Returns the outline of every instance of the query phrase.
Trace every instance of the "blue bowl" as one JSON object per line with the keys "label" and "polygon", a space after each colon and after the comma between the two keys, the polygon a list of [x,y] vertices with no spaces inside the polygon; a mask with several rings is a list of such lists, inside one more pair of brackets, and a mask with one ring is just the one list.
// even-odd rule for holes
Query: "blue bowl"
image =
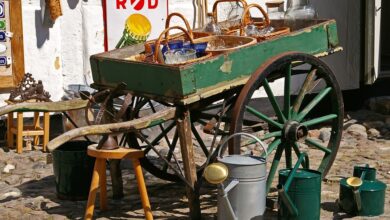
{"label": "blue bowl", "polygon": [[[171,40],[173,41],[169,41],[168,44],[168,45],[171,50],[182,49],[183,47],[183,42],[184,44],[183,40]],[[166,54],[165,53],[168,49],[166,45],[164,45],[162,49],[162,54]]]}
{"label": "blue bowl", "polygon": [[208,42],[203,42],[199,43],[191,44],[191,47],[196,50],[197,54],[198,57],[203,56],[201,55],[205,54],[206,49],[208,44]]}

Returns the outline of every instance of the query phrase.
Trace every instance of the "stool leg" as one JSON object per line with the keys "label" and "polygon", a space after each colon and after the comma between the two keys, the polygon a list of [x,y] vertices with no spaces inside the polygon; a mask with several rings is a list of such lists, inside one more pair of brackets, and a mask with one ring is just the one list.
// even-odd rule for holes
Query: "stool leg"
{"label": "stool leg", "polygon": [[13,122],[13,114],[14,116],[13,112],[9,113],[8,112],[7,127],[7,138],[8,146],[9,148],[13,148],[14,142],[14,137],[12,131],[13,125],[14,127]]}
{"label": "stool leg", "polygon": [[[37,130],[40,125],[40,119],[39,112],[34,112],[34,129]],[[34,146],[40,145],[39,144],[39,136],[37,135],[35,136],[34,137]]]}
{"label": "stool leg", "polygon": [[154,219],[151,211],[151,208],[149,200],[147,193],[147,191],[141,167],[138,159],[133,159],[135,160],[132,160],[135,172],[136,180],[137,178],[138,187],[141,199],[142,204],[145,214],[145,219],[150,220]]}
{"label": "stool leg", "polygon": [[23,149],[23,113],[21,112],[17,112],[17,142],[16,140],[17,148],[17,153],[22,153]]}
{"label": "stool leg", "polygon": [[87,205],[84,218],[85,220],[89,220],[92,219],[95,205],[96,194],[99,187],[99,183],[100,175],[99,169],[101,166],[102,161],[105,162],[104,160],[96,158],[95,164],[94,166],[93,175],[90,188]]}
{"label": "stool leg", "polygon": [[106,178],[106,160],[103,160],[100,165],[101,165],[101,168],[99,169],[100,173],[100,208],[102,211],[107,210],[107,195]]}
{"label": "stool leg", "polygon": [[44,132],[43,143],[43,152],[46,152],[46,148],[49,141],[49,124],[50,116],[48,112],[44,112],[43,127]]}

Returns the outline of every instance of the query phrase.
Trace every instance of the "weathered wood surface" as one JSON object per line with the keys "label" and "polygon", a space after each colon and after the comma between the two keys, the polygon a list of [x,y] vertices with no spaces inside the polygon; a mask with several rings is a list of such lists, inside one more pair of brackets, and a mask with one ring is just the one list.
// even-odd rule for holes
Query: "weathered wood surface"
{"label": "weathered wood surface", "polygon": [[[217,88],[222,87],[231,87],[241,83],[245,83],[245,79],[251,75],[260,65],[276,55],[289,51],[297,51],[313,55],[318,54],[326,55],[338,48],[339,44],[337,30],[336,21],[332,20],[315,20],[306,22],[300,29],[285,35],[268,40],[249,47],[243,48],[224,54],[218,55],[200,62],[177,66],[130,61],[126,59],[128,55],[124,56],[123,50],[119,51],[115,50],[105,53],[95,55],[91,57],[91,66],[95,88],[109,88],[114,87],[121,82],[125,82],[127,86],[126,90],[131,91],[133,94],[145,97],[157,97],[161,101],[171,102],[178,105],[189,104],[195,102],[200,98],[219,91]],[[132,46],[123,49],[133,50]]]}
{"label": "weathered wood surface", "polygon": [[75,110],[79,109],[86,108],[88,103],[88,100],[76,99],[72,99],[74,100],[55,102],[34,102],[32,103],[26,102],[3,106],[4,107],[0,107],[0,115],[4,115],[13,112],[31,112],[35,111],[40,112],[62,112],[71,110]]}
{"label": "weathered wood surface", "polygon": [[173,119],[175,116],[176,108],[170,107],[163,110],[153,114],[146,117],[124,122],[99,125],[95,125],[78,128],[69,131],[65,133],[50,141],[48,145],[48,150],[51,151],[55,150],[58,147],[68,141],[78,137],[89,135],[97,135],[106,134],[123,133],[133,131],[150,127],[167,120]]}
{"label": "weathered wood surface", "polygon": [[190,111],[187,109],[182,109],[180,112],[179,119],[177,122],[177,126],[178,132],[180,139],[181,152],[183,161],[185,177],[187,181],[191,184],[191,187],[187,186],[186,188],[189,205],[190,211],[190,219],[201,219],[201,213],[198,188],[196,187],[197,183],[197,178],[196,167],[193,149],[192,136],[190,115]]}
{"label": "weathered wood surface", "polygon": [[8,88],[6,89],[16,87],[23,77],[25,72],[24,61],[24,47],[23,40],[22,7],[22,0],[13,0],[9,1],[10,17],[10,27],[9,31],[13,33],[13,37],[10,39],[12,48],[11,47],[13,63],[12,64],[12,75],[8,76],[0,76],[0,89]]}

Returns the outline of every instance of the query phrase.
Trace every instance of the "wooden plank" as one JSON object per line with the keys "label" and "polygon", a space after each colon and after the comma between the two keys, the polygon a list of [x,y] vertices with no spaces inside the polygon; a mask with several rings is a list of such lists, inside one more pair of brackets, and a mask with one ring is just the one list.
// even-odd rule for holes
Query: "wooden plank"
{"label": "wooden plank", "polygon": [[14,148],[13,143],[14,145],[14,136],[11,130],[12,129],[14,125],[13,121],[14,117],[13,118],[14,114],[15,113],[12,112],[8,113],[7,122],[7,140],[8,146],[10,149]]}
{"label": "wooden plank", "polygon": [[122,133],[129,132],[154,126],[160,123],[174,118],[175,116],[176,108],[170,107],[146,117],[141,118],[129,121],[118,123],[88,126],[74,129],[67,132],[50,141],[47,146],[48,151],[52,151],[64,143],[72,139],[83,136],[90,135],[98,135],[105,134]]}
{"label": "wooden plank", "polygon": [[0,76],[0,88],[4,89],[5,88],[10,88],[14,86],[15,86],[14,83],[14,76]]}
{"label": "wooden plank", "polygon": [[201,214],[199,197],[199,193],[197,187],[197,178],[196,167],[193,149],[192,136],[190,115],[190,111],[187,109],[180,113],[180,117],[177,121],[177,128],[180,139],[181,152],[182,156],[185,176],[186,180],[191,184],[191,187],[187,186],[186,188],[189,205],[190,211],[190,219],[201,219]]}
{"label": "wooden plank", "polygon": [[76,99],[72,99],[74,100],[55,102],[38,102],[30,103],[26,102],[9,105],[4,106],[0,108],[0,115],[9,114],[7,113],[14,112],[32,112],[36,111],[43,112],[60,112],[79,109],[86,108],[88,103],[88,100]]}
{"label": "wooden plank", "polygon": [[12,51],[13,65],[13,82],[12,87],[16,86],[21,81],[23,77],[25,72],[24,65],[24,51],[23,36],[22,13],[22,5],[21,0],[13,0],[9,1],[10,5],[10,25],[11,23],[10,29],[13,34],[13,36],[11,39]]}
{"label": "wooden plank", "polygon": [[17,153],[22,153],[23,149],[23,134],[22,136],[23,128],[23,113],[21,112],[17,112],[17,129],[16,136],[17,142],[16,140],[17,148]]}

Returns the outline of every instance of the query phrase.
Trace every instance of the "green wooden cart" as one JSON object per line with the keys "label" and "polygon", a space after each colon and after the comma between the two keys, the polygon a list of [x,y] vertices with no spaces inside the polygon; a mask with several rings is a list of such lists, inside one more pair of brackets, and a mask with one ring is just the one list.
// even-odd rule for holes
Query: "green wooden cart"
{"label": "green wooden cart", "polygon": [[[126,58],[144,52],[144,45],[136,45],[95,55],[90,58],[94,82],[93,87],[105,94],[103,111],[110,112],[114,123],[81,128],[66,133],[50,142],[48,148],[53,149],[72,138],[83,135],[95,134],[122,133],[120,144],[143,149],[146,156],[142,161],[143,167],[157,177],[172,181],[182,181],[187,184],[192,218],[200,219],[200,210],[198,196],[202,173],[204,166],[215,158],[216,142],[229,134],[243,131],[255,134],[268,144],[269,162],[269,175],[267,181],[267,191],[272,188],[275,174],[280,164],[289,169],[303,150],[308,153],[312,167],[326,175],[335,159],[341,138],[343,119],[343,104],[341,92],[334,75],[329,67],[318,58],[340,51],[336,23],[333,19],[301,22],[301,27],[289,34],[216,56],[195,63],[176,66],[132,61]],[[242,141],[237,137],[229,145],[229,154],[247,153],[253,149],[251,141]],[[317,129],[320,125],[328,127],[323,136],[318,138]],[[115,109],[114,105],[124,103],[125,108]],[[307,159],[302,163],[310,163]]]}

